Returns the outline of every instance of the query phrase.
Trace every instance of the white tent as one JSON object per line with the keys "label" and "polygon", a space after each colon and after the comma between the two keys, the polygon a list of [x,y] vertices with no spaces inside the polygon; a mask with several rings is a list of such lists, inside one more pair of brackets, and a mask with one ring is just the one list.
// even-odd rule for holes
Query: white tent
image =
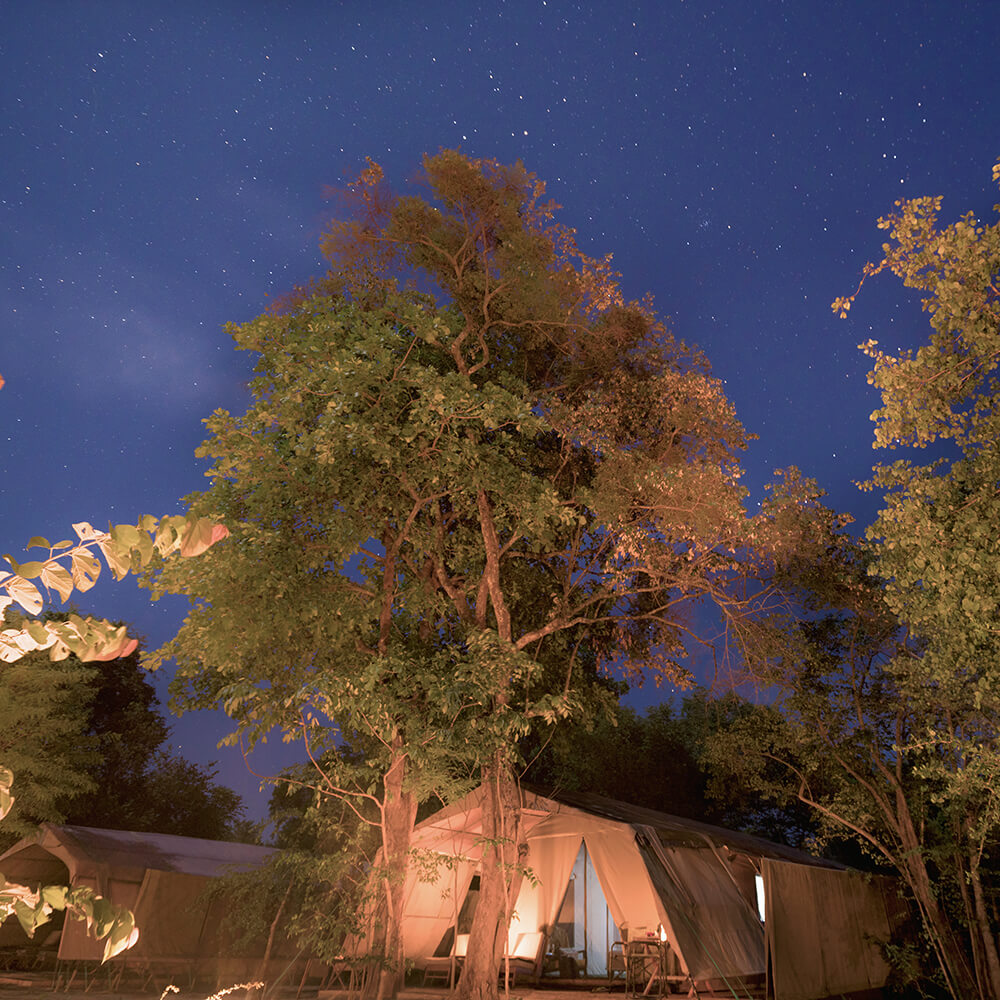
{"label": "white tent", "polygon": [[[586,975],[606,975],[608,954],[617,940],[664,941],[667,966],[659,971],[676,975],[679,981],[725,989],[765,982],[775,1000],[805,1000],[883,985],[888,971],[878,943],[888,941],[895,904],[885,880],[872,880],[791,849],[754,837],[588,795],[548,797],[524,790],[521,810],[529,849],[527,864],[534,877],[523,881],[509,935],[509,949],[540,931],[574,956]],[[414,961],[446,953],[451,941],[467,930],[481,855],[481,789],[417,825],[415,847],[442,856],[435,880],[423,880],[415,873],[409,877],[404,914],[404,951]]]}
{"label": "white tent", "polygon": [[[223,978],[259,964],[259,955],[254,959],[232,958],[220,937],[220,923],[226,904],[221,898],[209,899],[204,890],[212,880],[230,872],[246,871],[262,866],[274,850],[253,845],[160,834],[128,832],[43,823],[36,835],[23,839],[0,856],[0,870],[9,881],[31,885],[64,884],[89,887],[101,895],[132,910],[141,933],[137,945],[122,958],[130,962],[173,962],[179,966],[218,972]],[[87,936],[83,921],[67,920],[58,941],[58,958],[63,961],[90,961],[101,957],[103,944]],[[26,940],[13,916],[0,929],[0,944],[20,944]]]}

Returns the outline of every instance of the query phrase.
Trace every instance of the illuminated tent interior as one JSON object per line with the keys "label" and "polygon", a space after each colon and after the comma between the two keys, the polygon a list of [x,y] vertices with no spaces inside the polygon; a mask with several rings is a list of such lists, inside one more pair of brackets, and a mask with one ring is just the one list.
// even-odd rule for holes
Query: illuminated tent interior
{"label": "illuminated tent interior", "polygon": [[[589,795],[549,797],[523,789],[522,817],[530,850],[526,864],[534,876],[523,880],[508,938],[508,950],[539,976],[607,976],[609,958],[619,970],[625,950],[642,955],[647,977],[656,972],[671,989],[726,990],[766,984],[767,995],[780,1000],[805,1000],[882,986],[889,971],[878,944],[888,940],[902,910],[891,881],[871,878],[763,839]],[[479,883],[482,789],[418,824],[415,846],[443,856],[434,882],[411,875],[407,885],[404,921],[404,952],[421,969],[455,952],[455,941],[465,944]]]}

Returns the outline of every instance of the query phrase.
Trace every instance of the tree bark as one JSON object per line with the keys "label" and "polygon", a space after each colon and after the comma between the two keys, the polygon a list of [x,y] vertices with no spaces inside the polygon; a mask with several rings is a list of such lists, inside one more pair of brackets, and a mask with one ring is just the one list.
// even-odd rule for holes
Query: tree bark
{"label": "tree bark", "polygon": [[280,904],[270,925],[264,952],[258,970],[257,979],[268,984],[268,968],[272,953],[277,930],[292,890],[290,883],[283,896]]}
{"label": "tree bark", "polygon": [[408,868],[410,842],[416,814],[417,804],[412,794],[404,788],[408,758],[404,752],[402,738],[398,736],[393,743],[394,759],[385,776],[382,812],[382,834],[383,866],[382,885],[385,921],[383,965],[377,978],[376,1000],[394,1000],[402,987],[405,968],[402,928],[405,882]]}
{"label": "tree bark", "polygon": [[978,865],[973,857],[970,861],[969,878],[972,889],[975,917],[975,921],[972,925],[973,932],[978,936],[984,954],[991,998],[1000,998],[1000,962],[982,888]]}
{"label": "tree bark", "polygon": [[987,1000],[979,989],[965,950],[962,946],[946,914],[939,905],[930,876],[927,870],[921,845],[901,788],[897,788],[896,803],[897,827],[902,849],[903,873],[917,902],[924,925],[936,953],[950,991],[955,1000],[977,997]]}
{"label": "tree bark", "polygon": [[483,858],[480,879],[480,895],[470,931],[467,953],[457,988],[457,1000],[498,1000],[498,979],[505,950],[510,919],[521,883],[527,848],[522,832],[519,791],[507,753],[502,749],[494,753],[492,760],[483,770]]}

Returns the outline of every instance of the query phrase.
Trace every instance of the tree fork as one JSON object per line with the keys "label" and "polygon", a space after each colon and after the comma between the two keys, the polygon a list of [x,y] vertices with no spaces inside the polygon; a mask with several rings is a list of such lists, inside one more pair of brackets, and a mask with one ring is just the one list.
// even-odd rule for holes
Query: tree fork
{"label": "tree fork", "polygon": [[519,792],[508,755],[503,749],[494,752],[492,759],[483,769],[483,858],[480,879],[480,897],[473,919],[466,958],[457,987],[457,1000],[499,1000],[498,981],[506,946],[509,921],[520,889],[527,851],[522,829]]}
{"label": "tree fork", "polygon": [[393,743],[394,760],[384,776],[384,796],[382,808],[382,829],[385,873],[383,879],[386,918],[384,964],[378,976],[376,996],[377,1000],[391,1000],[396,997],[402,986],[405,967],[403,948],[402,924],[405,884],[409,859],[410,834],[415,820],[417,804],[413,795],[405,787],[407,772],[407,758],[402,737],[397,735]]}

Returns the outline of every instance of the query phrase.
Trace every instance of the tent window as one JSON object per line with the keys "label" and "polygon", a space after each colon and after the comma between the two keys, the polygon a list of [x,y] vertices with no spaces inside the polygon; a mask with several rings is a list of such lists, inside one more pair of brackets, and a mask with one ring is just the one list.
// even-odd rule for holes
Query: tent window
{"label": "tent window", "polygon": [[765,903],[764,882],[762,874],[755,874],[754,878],[755,882],[757,907],[759,918],[762,923],[765,921]]}
{"label": "tent window", "polygon": [[433,954],[434,958],[444,958],[450,956],[455,938],[455,927],[448,927]]}
{"label": "tent window", "polygon": [[477,907],[480,893],[480,875],[474,875],[472,879],[457,920],[457,934],[467,934],[471,932],[472,921]]}
{"label": "tent window", "polygon": [[576,897],[575,890],[576,878],[575,873],[570,876],[562,904],[556,922],[556,932],[553,936],[553,943],[558,947],[572,948],[576,946],[575,937],[575,930],[577,921],[576,910]]}

